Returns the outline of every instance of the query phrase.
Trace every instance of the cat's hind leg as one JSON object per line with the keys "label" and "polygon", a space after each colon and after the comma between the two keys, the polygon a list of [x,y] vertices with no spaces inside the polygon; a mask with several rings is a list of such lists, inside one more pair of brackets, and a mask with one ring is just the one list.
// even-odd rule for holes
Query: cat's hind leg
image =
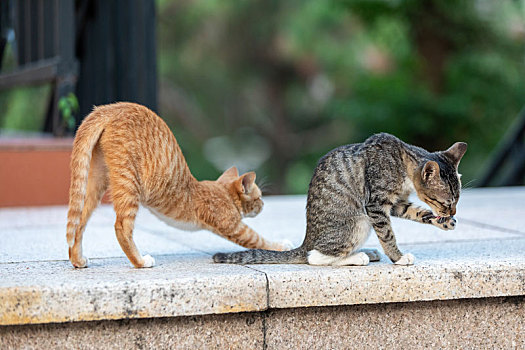
{"label": "cat's hind leg", "polygon": [[321,253],[320,251],[314,249],[308,252],[308,256],[307,258],[308,264],[313,265],[332,265],[336,262],[342,259],[341,258],[340,256],[333,256]]}
{"label": "cat's hind leg", "polygon": [[133,240],[133,236],[134,224],[139,204],[137,199],[126,196],[126,198],[113,198],[116,214],[115,231],[119,244],[131,263],[137,268],[153,267],[155,264],[154,258],[149,255],[142,256],[136,246]]}
{"label": "cat's hind leg", "polygon": [[370,261],[369,257],[366,253],[362,252],[352,252],[354,253],[349,254],[345,257],[337,261],[332,264],[334,266],[344,266],[348,265],[359,266],[364,266],[368,265]]}
{"label": "cat's hind leg", "polygon": [[[322,233],[314,245],[316,249],[309,251],[308,256],[308,263],[312,265],[328,265],[339,266],[348,265],[363,266],[369,264],[370,258],[366,252],[356,252],[366,241],[369,236],[371,227],[368,217],[361,215],[353,215],[349,212],[345,220],[339,221],[332,220],[328,223],[319,229]],[[378,256],[372,256],[375,260]]]}
{"label": "cat's hind leg", "polygon": [[74,236],[74,243],[69,249],[69,258],[74,267],[80,268],[87,267],[88,263],[88,259],[83,256],[82,247],[83,234],[87,223],[92,213],[99,203],[108,186],[107,170],[99,149],[98,147],[95,147],[91,161],[86,192],[86,195],[79,223],[76,228]]}
{"label": "cat's hind leg", "polygon": [[308,263],[311,265],[321,265],[344,266],[349,265],[360,266],[364,266],[369,264],[369,258],[367,254],[363,252],[352,252],[345,256],[333,256],[324,254],[315,249],[308,252]]}

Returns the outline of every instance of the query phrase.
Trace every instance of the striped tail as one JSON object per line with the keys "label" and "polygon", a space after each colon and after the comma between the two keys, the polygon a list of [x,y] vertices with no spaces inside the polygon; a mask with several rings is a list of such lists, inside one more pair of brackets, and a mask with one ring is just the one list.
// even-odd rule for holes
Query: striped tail
{"label": "striped tail", "polygon": [[80,221],[85,200],[91,159],[93,150],[99,139],[104,129],[104,123],[100,121],[100,116],[94,115],[95,111],[86,118],[79,128],[74,141],[70,165],[71,173],[71,178],[69,194],[69,208],[67,216],[67,231],[66,235],[68,244],[70,248],[74,245],[75,237],[75,233]]}
{"label": "striped tail", "polygon": [[289,251],[277,251],[257,249],[243,251],[231,253],[218,253],[213,256],[214,262],[219,263],[251,264],[302,264],[307,263],[307,253],[303,246]]}

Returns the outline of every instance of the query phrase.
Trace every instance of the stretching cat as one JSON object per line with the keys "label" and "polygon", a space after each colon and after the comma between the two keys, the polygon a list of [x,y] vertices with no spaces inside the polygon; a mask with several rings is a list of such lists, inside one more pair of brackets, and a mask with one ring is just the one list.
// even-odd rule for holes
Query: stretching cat
{"label": "stretching cat", "polygon": [[[459,197],[461,185],[457,167],[467,148],[467,143],[457,142],[446,151],[430,153],[421,148],[407,144],[392,135],[381,133],[370,137],[363,143],[343,146],[331,151],[319,161],[310,184],[307,202],[307,230],[303,244],[298,248],[285,252],[250,250],[227,254],[219,253],[213,256],[214,262],[247,264],[262,263],[308,263],[312,265],[366,265],[371,261],[380,260],[377,250],[357,251],[366,241],[373,227],[385,253],[397,265],[412,265],[415,261],[411,253],[403,254],[398,248],[390,222],[390,215],[433,225],[445,230],[453,230],[457,221],[453,217]],[[415,190],[420,199],[429,205],[432,211],[418,207],[408,201],[408,195]]]}
{"label": "stretching cat", "polygon": [[137,268],[154,266],[155,260],[149,255],[141,256],[132,238],[135,218],[140,203],[169,225],[188,230],[207,229],[245,247],[278,250],[288,249],[286,245],[267,241],[241,221],[243,217],[253,217],[262,210],[261,192],[255,183],[255,172],[250,172],[240,176],[234,167],[226,171],[215,181],[197,181],[192,175],[174,136],[163,120],[146,107],[131,103],[116,103],[95,108],[85,119],[79,128],[74,142],[71,163],[71,179],[67,231],[70,262],[76,267],[86,267],[88,262],[82,253],[82,237],[87,222],[108,187],[111,191],[116,216],[115,229],[118,242],[132,264]]}

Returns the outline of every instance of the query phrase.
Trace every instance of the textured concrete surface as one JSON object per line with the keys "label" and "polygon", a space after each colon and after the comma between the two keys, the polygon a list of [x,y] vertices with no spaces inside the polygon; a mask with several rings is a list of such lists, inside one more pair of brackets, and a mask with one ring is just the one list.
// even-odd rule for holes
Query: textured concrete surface
{"label": "textured concrete surface", "polygon": [[61,261],[41,263],[36,262],[2,265],[2,280],[0,280],[0,325],[113,319],[158,317],[254,311],[266,309],[267,305],[266,280],[264,274],[236,265],[214,265],[209,263],[209,258],[187,255],[177,256],[157,256],[159,266],[153,269],[135,269],[126,265],[125,259],[105,259],[95,260],[89,269],[72,269],[67,262]]}
{"label": "textured concrete surface", "polygon": [[[525,227],[521,222],[525,214],[525,188],[469,190],[462,195],[458,211],[458,228],[453,231],[442,231],[434,227],[397,219],[392,222],[401,250],[416,255],[416,266],[392,266],[383,254],[381,261],[365,267],[316,267],[304,265],[265,265],[241,266],[212,264],[211,254],[218,251],[234,251],[242,248],[207,231],[185,232],[166,226],[146,210],[141,209],[136,224],[135,239],[141,252],[151,254],[156,258],[158,267],[141,270],[133,269],[118,245],[113,229],[114,214],[110,206],[102,206],[94,214],[85,232],[84,253],[91,261],[90,268],[74,270],[68,262],[65,237],[66,207],[0,209],[0,325],[110,319],[198,315],[308,306],[319,306],[525,295]],[[305,196],[283,196],[266,198],[264,211],[257,217],[245,221],[268,239],[290,239],[297,246],[303,241],[305,226]],[[381,249],[373,233],[366,246]]]}
{"label": "textured concrete surface", "polygon": [[509,297],[425,302],[380,304],[271,310],[257,313],[242,313],[185,317],[34,325],[0,327],[0,347],[5,350],[16,349],[218,349],[449,349],[525,349],[525,300],[521,297]]}
{"label": "textured concrete surface", "polygon": [[266,274],[269,281],[269,307],[276,308],[335,305],[433,300],[519,295],[525,295],[525,239],[513,239],[479,242],[453,242],[437,244],[404,245],[404,250],[415,255],[417,260],[415,266],[399,266],[391,264],[387,257],[383,255],[380,262],[363,267],[350,266],[337,268],[302,265],[252,265],[253,268]]}
{"label": "textured concrete surface", "polygon": [[132,349],[263,349],[264,337],[262,315],[255,313],[242,313],[238,314],[213,315],[186,317],[112,321],[106,321],[18,326],[8,326],[0,327],[0,346],[3,350],[22,349]]}
{"label": "textured concrete surface", "polygon": [[271,310],[266,319],[266,349],[459,349],[525,349],[525,300],[521,297],[510,298],[478,299],[447,301],[384,304]]}

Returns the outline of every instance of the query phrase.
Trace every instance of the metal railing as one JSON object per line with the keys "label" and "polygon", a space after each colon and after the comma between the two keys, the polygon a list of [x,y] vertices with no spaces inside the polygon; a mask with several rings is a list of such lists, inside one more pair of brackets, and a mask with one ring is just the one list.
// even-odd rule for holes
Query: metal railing
{"label": "metal railing", "polygon": [[[93,106],[118,101],[129,101],[143,104],[156,111],[157,103],[156,52],[155,27],[156,17],[154,0],[0,0],[0,90],[26,85],[52,83],[52,90],[46,120],[43,130],[58,135],[63,135],[67,128],[58,111],[58,101],[73,91],[78,99],[79,107],[75,122],[77,126],[84,116],[91,111]],[[15,69],[8,72],[1,68],[7,42],[12,47],[16,63]]]}
{"label": "metal railing", "polygon": [[[28,85],[51,83],[52,89],[45,123],[43,127],[44,131],[59,135],[64,133],[64,126],[60,117],[58,107],[58,102],[60,98],[74,92],[78,73],[78,65],[75,55],[75,4],[73,0],[2,0],[0,7],[0,29],[1,33],[0,58],[0,89],[5,89]],[[12,45],[16,66],[13,70],[5,72],[2,63],[7,43]]]}

